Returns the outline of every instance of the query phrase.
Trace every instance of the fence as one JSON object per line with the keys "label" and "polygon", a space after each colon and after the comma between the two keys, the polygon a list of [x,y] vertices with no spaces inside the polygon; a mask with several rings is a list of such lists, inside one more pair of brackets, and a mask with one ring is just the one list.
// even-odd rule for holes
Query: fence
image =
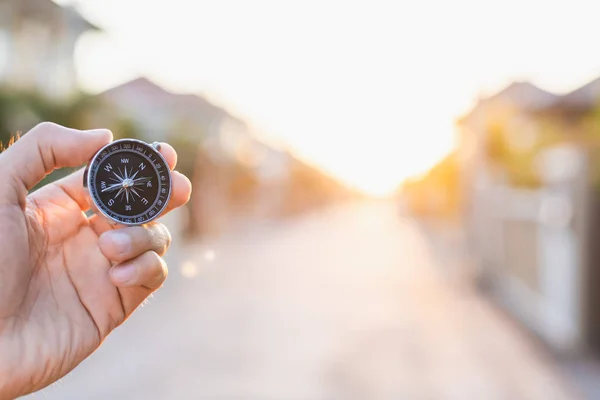
{"label": "fence", "polygon": [[590,223],[595,210],[588,181],[586,154],[576,147],[560,147],[545,152],[540,158],[540,170],[545,184],[541,189],[527,190],[496,183],[478,184],[472,192],[471,207],[467,224],[471,248],[476,259],[479,275],[491,290],[492,294],[516,317],[554,348],[563,353],[579,352],[595,342],[600,329],[591,308],[600,301],[600,295],[594,296],[595,269],[591,268],[596,258],[591,234],[595,225]]}

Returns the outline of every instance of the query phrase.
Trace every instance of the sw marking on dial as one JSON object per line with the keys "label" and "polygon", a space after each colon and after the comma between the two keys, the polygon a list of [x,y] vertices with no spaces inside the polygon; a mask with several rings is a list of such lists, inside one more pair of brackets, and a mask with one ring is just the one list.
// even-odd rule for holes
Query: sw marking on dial
{"label": "sw marking on dial", "polygon": [[143,224],[155,218],[163,211],[167,204],[171,193],[171,178],[169,168],[161,154],[151,146],[143,142],[131,139],[122,139],[114,142],[106,146],[99,151],[90,164],[88,175],[88,186],[95,205],[102,214],[120,223],[131,225]]}

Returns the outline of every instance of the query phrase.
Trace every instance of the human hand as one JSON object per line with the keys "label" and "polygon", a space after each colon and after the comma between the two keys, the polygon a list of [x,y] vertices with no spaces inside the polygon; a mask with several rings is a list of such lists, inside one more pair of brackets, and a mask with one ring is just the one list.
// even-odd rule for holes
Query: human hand
{"label": "human hand", "polygon": [[[154,291],[161,286],[167,274],[167,267],[161,258],[170,243],[170,235],[165,226],[155,222],[144,226],[116,229],[101,216],[88,217],[83,213],[90,208],[90,200],[82,184],[84,171],[79,171],[28,195],[28,190],[55,168],[79,166],[89,161],[100,148],[113,139],[109,130],[79,131],[44,122],[33,129],[0,155],[0,400],[14,398],[40,389],[61,378],[99,347],[108,334],[118,326]],[[191,183],[183,174],[172,172],[172,194],[167,212],[188,202],[191,192]],[[164,143],[160,150],[172,170],[178,157],[172,147]]]}

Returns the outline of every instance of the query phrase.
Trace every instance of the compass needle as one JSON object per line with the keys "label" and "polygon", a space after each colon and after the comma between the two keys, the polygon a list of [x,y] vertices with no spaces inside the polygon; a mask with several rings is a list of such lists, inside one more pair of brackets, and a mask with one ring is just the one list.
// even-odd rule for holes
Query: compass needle
{"label": "compass needle", "polygon": [[135,180],[134,181],[134,185],[140,184],[149,181],[153,180],[152,179],[151,177],[141,177]]}
{"label": "compass needle", "polygon": [[104,192],[108,192],[113,191],[119,188],[120,187],[122,187],[122,184],[120,183],[116,183],[118,184],[114,184],[110,185],[101,191],[104,193]]}

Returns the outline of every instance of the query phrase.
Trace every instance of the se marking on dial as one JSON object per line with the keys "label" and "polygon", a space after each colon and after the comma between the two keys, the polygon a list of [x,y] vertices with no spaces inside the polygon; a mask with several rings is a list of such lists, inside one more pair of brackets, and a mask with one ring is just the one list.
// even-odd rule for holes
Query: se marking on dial
{"label": "se marking on dial", "polygon": [[162,156],[152,147],[146,143],[130,139],[124,139],[113,142],[101,149],[91,162],[88,174],[88,186],[94,202],[98,209],[106,216],[118,222],[133,225],[145,223],[155,218],[163,211],[167,204],[171,193],[171,178],[169,168]]}

